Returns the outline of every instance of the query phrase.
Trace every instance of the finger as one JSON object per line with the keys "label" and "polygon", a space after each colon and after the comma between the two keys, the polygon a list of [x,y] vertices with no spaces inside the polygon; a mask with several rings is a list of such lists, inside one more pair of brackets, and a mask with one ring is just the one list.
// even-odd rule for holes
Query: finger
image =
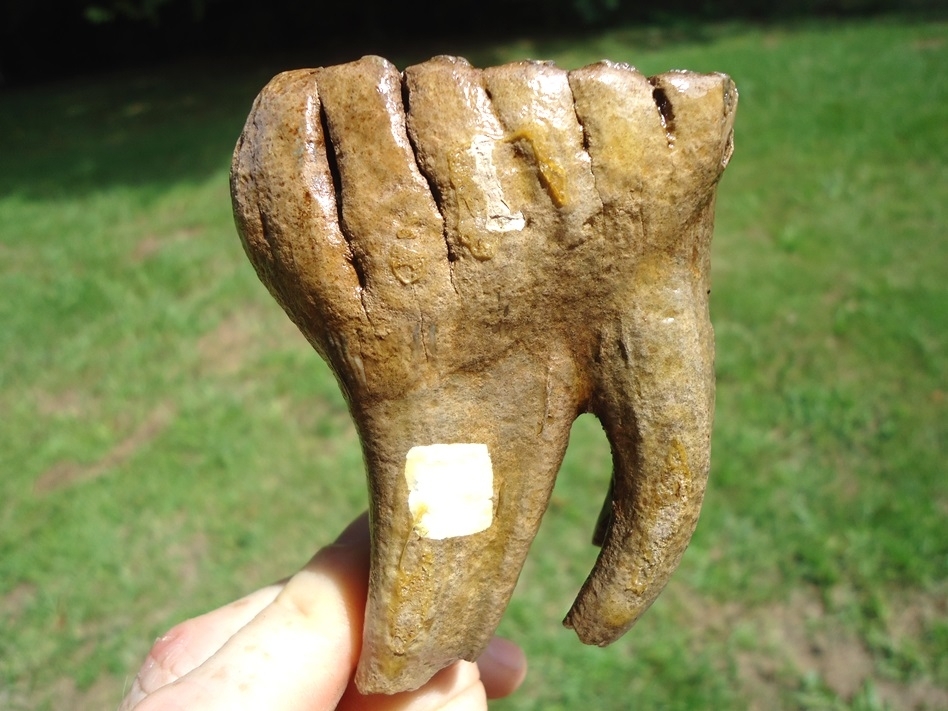
{"label": "finger", "polygon": [[429,682],[416,690],[389,695],[376,694],[363,695],[358,692],[354,684],[349,687],[337,706],[335,711],[484,711],[487,707],[487,699],[477,665],[469,662],[458,662],[434,675]]}
{"label": "finger", "polygon": [[391,695],[363,695],[358,693],[354,685],[349,686],[336,711],[416,711],[484,709],[488,698],[503,698],[517,689],[526,675],[526,657],[518,645],[495,636],[476,663],[460,662],[438,673],[426,684],[418,690]]}
{"label": "finger", "polygon": [[282,583],[268,586],[213,611],[178,624],[157,640],[151,649],[124,703],[123,708],[131,708],[147,695],[187,674],[204,662],[222,647],[230,637],[247,624],[276,598],[283,586]]}
{"label": "finger", "polygon": [[525,654],[519,646],[509,640],[499,637],[494,637],[477,661],[481,680],[486,691],[487,698],[494,699],[506,697],[515,691],[522,684],[527,672],[527,663]]}
{"label": "finger", "polygon": [[367,520],[364,515],[348,528],[333,545],[323,549],[298,573],[289,580],[273,601],[245,626],[227,640],[217,653],[177,681],[156,691],[135,708],[144,711],[168,708],[199,708],[205,711],[270,708],[285,710],[333,708],[345,689],[354,668],[361,642],[361,629],[364,610],[369,548]]}

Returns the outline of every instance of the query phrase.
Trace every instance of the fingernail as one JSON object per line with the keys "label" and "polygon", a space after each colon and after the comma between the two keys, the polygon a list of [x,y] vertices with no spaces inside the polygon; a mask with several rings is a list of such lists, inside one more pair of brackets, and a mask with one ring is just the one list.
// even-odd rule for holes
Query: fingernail
{"label": "fingernail", "polygon": [[136,678],[133,683],[132,687],[119,708],[119,711],[124,711],[133,709],[142,701],[147,697],[147,695],[142,688],[138,679]]}

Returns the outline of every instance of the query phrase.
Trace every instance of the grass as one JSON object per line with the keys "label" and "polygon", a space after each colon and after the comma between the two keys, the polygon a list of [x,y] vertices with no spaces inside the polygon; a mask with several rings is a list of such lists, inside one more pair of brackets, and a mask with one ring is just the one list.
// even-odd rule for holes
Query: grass
{"label": "grass", "polygon": [[[500,630],[526,647],[533,667],[524,688],[501,709],[574,709],[595,698],[597,708],[917,709],[948,707],[948,479],[948,240],[948,24],[881,21],[761,28],[721,25],[681,39],[625,29],[577,40],[523,41],[474,49],[472,59],[481,64],[539,55],[572,67],[607,56],[651,73],[677,67],[730,72],[741,91],[735,157],[720,188],[713,262],[718,390],[712,481],[695,540],[667,591],[630,634],[608,649],[586,648],[558,624],[596,555],[588,540],[609,471],[607,443],[594,420],[578,420],[550,509]],[[236,240],[225,182],[230,153],[255,93],[279,67],[211,64],[109,76],[8,93],[0,106],[0,460],[0,709],[114,707],[154,637],[173,624],[292,571],[366,505],[361,459],[344,404],[329,373],[258,283]]]}

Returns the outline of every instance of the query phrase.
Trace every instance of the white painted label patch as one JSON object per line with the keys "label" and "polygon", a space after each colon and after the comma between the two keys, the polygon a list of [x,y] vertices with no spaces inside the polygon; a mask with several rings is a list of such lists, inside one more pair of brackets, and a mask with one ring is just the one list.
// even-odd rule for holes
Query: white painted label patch
{"label": "white painted label patch", "polygon": [[488,529],[492,523],[493,499],[493,474],[490,456],[486,444],[453,443],[411,447],[406,456],[405,476],[409,491],[408,502],[415,529],[421,537],[440,539],[469,535]]}

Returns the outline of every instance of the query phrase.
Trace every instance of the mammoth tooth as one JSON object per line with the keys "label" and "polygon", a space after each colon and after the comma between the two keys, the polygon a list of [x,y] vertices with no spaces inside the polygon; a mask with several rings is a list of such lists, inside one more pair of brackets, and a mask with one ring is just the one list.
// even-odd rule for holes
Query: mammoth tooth
{"label": "mammoth tooth", "polygon": [[351,64],[279,74],[259,94],[234,153],[231,184],[236,223],[245,249],[261,280],[336,373],[363,445],[369,484],[372,552],[363,646],[355,680],[362,693],[391,693],[416,688],[456,659],[476,660],[497,627],[547,504],[575,417],[586,411],[597,415],[613,449],[614,478],[594,538],[603,549],[565,621],[587,643],[605,645],[622,635],[652,603],[681,559],[697,521],[708,473],[714,392],[713,337],[708,313],[709,253],[716,184],[730,157],[736,91],[728,76],[674,72],[647,79],[630,66],[602,63],[567,73],[549,63],[523,62],[478,71],[461,58],[438,57],[400,72],[383,58],[366,57]]}

